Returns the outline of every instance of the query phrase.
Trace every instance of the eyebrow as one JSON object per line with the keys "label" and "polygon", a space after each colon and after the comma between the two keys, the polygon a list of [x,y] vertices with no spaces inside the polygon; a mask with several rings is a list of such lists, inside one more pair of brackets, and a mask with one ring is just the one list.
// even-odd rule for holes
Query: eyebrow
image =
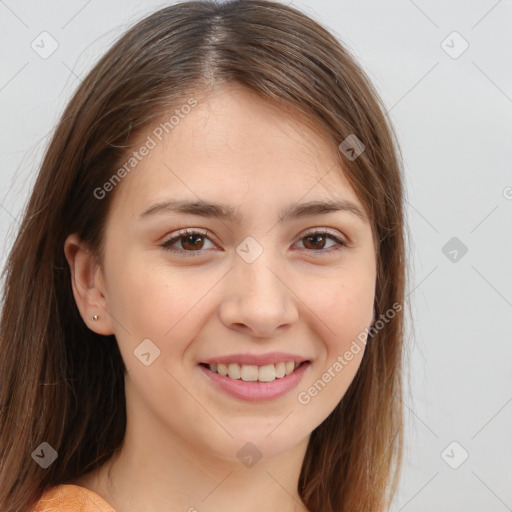
{"label": "eyebrow", "polygon": [[[139,219],[146,219],[161,214],[168,214],[172,213],[183,214],[190,214],[208,218],[215,218],[236,223],[241,223],[242,217],[239,212],[231,206],[214,202],[179,200],[170,200],[153,205],[140,214]],[[347,212],[355,215],[365,222],[368,222],[368,217],[358,205],[344,199],[336,199],[334,200],[316,200],[293,205],[280,211],[278,216],[280,222],[288,220],[323,214],[327,214],[339,211]]]}

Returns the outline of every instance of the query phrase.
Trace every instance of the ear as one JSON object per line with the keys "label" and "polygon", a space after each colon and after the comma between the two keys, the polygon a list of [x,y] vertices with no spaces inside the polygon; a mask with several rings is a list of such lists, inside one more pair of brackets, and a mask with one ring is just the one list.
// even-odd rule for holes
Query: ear
{"label": "ear", "polygon": [[[78,235],[70,234],[64,244],[64,253],[70,267],[72,290],[77,306],[86,325],[93,331],[102,335],[109,335],[114,334],[112,318],[109,312],[107,299],[105,293],[105,283],[102,270],[93,254],[86,248]],[[95,315],[99,316],[96,321],[91,318]]]}

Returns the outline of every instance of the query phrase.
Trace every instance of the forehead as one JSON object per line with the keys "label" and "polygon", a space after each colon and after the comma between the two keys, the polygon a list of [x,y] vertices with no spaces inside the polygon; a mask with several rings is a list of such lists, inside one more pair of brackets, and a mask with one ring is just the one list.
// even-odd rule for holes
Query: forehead
{"label": "forehead", "polygon": [[255,93],[241,86],[231,86],[206,95],[190,96],[197,103],[191,108],[173,107],[172,111],[136,137],[133,146],[136,156],[130,152],[125,160],[132,158],[133,167],[116,187],[113,208],[121,207],[138,215],[149,205],[170,197],[192,200],[206,200],[240,207],[239,221],[247,209],[267,208],[272,204],[281,205],[320,198],[343,199],[362,206],[340,167],[340,160],[336,146],[319,127],[308,126],[296,112],[286,111],[266,101]]}

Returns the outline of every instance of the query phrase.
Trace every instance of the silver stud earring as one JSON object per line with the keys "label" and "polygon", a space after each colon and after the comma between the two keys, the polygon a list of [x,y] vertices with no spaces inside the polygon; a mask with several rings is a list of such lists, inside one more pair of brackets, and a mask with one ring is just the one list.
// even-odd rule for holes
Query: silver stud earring
{"label": "silver stud earring", "polygon": [[96,313],[93,317],[92,315],[92,320],[95,321],[99,319],[97,318],[99,318],[97,314]]}

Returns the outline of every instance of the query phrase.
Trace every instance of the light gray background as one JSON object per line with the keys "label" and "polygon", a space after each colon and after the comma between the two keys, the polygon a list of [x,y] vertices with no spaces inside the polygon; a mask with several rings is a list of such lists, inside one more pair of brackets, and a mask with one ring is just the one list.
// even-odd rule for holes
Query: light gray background
{"label": "light gray background", "polygon": [[[413,310],[408,341],[410,348],[410,391],[405,398],[407,417],[407,450],[402,482],[392,510],[408,512],[501,512],[512,509],[512,345],[510,335],[512,323],[512,174],[511,170],[512,36],[512,4],[510,0],[454,1],[368,1],[296,0],[292,3],[331,29],[357,57],[381,93],[400,139],[405,165],[412,276],[408,291]],[[3,62],[0,71],[0,173],[0,233],[4,258],[17,226],[17,218],[26,200],[49,134],[77,84],[118,35],[144,15],[169,3],[112,0],[24,1],[0,0],[0,42]],[[41,58],[30,46],[46,30],[60,45],[48,59]],[[451,32],[457,31],[470,47],[455,59],[465,43]],[[459,245],[442,249],[453,236]],[[461,243],[468,248],[463,256]],[[470,456],[456,469],[466,455]]]}

